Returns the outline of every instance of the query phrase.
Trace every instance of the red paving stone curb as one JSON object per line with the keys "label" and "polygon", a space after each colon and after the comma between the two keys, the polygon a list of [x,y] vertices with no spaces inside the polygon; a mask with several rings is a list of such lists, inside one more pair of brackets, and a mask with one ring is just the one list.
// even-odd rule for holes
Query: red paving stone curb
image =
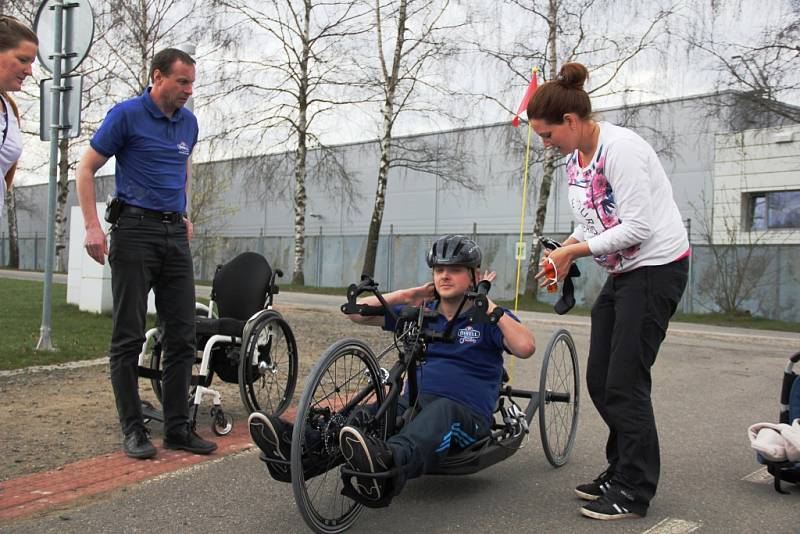
{"label": "red paving stone curb", "polygon": [[0,522],[23,517],[80,499],[153,478],[165,473],[177,471],[193,465],[218,459],[253,446],[246,421],[238,421],[230,435],[213,439],[218,443],[218,449],[210,455],[197,455],[182,451],[163,449],[160,442],[153,443],[159,448],[155,459],[145,460],[131,459],[120,451],[80,461],[46,472],[38,473],[0,482]]}

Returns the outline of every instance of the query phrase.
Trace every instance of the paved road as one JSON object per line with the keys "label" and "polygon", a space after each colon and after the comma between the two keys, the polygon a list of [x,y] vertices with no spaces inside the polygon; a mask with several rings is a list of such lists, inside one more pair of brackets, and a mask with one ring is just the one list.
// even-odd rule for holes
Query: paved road
{"label": "paved road", "polygon": [[[775,420],[781,374],[789,355],[800,348],[800,334],[770,337],[772,333],[677,327],[669,333],[654,371],[654,397],[662,445],[662,482],[647,519],[610,524],[584,519],[577,513],[580,503],[571,492],[575,484],[591,478],[604,468],[602,450],[605,436],[601,422],[584,394],[578,440],[569,464],[554,470],[545,459],[535,430],[527,447],[503,463],[468,477],[431,477],[411,482],[388,510],[366,510],[352,532],[407,532],[409,528],[424,532],[646,532],[687,532],[694,526],[698,532],[797,532],[800,527],[800,491],[794,488],[791,495],[778,495],[770,485],[742,480],[759,469],[748,447],[746,428],[754,422]],[[250,451],[144,483],[43,517],[0,527],[1,532],[244,532],[306,532],[289,487],[267,477],[254,452]],[[562,320],[547,315],[545,321],[523,314],[538,336],[540,347]],[[588,327],[582,319],[568,322],[581,355],[587,353]],[[515,380],[536,381],[540,360],[515,368]],[[324,305],[325,299],[314,296],[310,305]]]}
{"label": "paved road", "polygon": [[[751,423],[776,420],[781,375],[788,357],[800,348],[800,334],[675,324],[670,330],[654,370],[654,398],[662,446],[662,481],[648,516],[644,520],[605,523],[584,519],[577,513],[580,504],[571,491],[576,484],[592,478],[604,468],[602,448],[605,438],[603,425],[584,393],[578,439],[569,464],[557,470],[550,467],[542,453],[536,426],[527,447],[499,465],[467,477],[429,477],[411,482],[388,510],[366,510],[352,532],[486,532],[686,532],[695,527],[697,532],[798,532],[800,528],[800,488],[792,488],[792,495],[778,495],[769,484],[742,480],[759,469],[749,449],[746,430]],[[267,477],[254,452],[250,451],[135,486],[38,518],[0,527],[1,532],[224,532],[307,532],[288,486]],[[571,331],[583,360],[588,349],[588,319],[523,312],[520,316],[535,331],[541,350],[552,331],[563,326]],[[275,300],[277,305],[333,309],[341,303],[341,297],[283,293]],[[540,357],[515,368],[515,381],[537,383]]]}

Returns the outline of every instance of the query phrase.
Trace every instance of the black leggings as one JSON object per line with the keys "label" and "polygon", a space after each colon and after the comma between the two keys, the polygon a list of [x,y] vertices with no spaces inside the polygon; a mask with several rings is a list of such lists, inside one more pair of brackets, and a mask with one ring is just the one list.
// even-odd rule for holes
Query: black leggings
{"label": "black leggings", "polygon": [[656,491],[660,470],[660,454],[655,420],[651,400],[651,376],[650,371],[666,333],[669,321],[682,297],[688,278],[688,258],[664,265],[643,267],[617,276],[609,276],[592,309],[590,348],[587,367],[587,384],[590,397],[609,429],[606,453],[613,483],[632,492],[638,505],[646,508]]}

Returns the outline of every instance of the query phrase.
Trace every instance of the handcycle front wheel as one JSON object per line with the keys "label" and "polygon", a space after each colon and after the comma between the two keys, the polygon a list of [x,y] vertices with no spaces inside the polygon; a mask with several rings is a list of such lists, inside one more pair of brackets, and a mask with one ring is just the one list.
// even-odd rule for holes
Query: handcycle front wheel
{"label": "handcycle front wheel", "polygon": [[278,416],[284,412],[291,402],[297,382],[298,354],[296,342],[292,331],[288,324],[279,313],[269,309],[251,320],[244,329],[239,362],[238,379],[241,399],[249,413],[260,410]]}
{"label": "handcycle front wheel", "polygon": [[334,344],[326,350],[307,378],[299,403],[292,436],[291,455],[292,486],[296,502],[307,525],[315,532],[328,534],[341,532],[352,526],[364,507],[341,494],[343,484],[338,466],[344,462],[339,449],[339,430],[350,423],[384,439],[386,431],[386,416],[374,422],[365,430],[361,423],[368,419],[370,407],[379,405],[385,398],[380,369],[373,351],[363,342],[353,339],[344,339]]}
{"label": "handcycle front wheel", "polygon": [[579,371],[577,354],[572,337],[566,329],[560,329],[551,336],[543,357],[540,379],[539,394],[539,423],[541,442],[548,461],[555,467],[560,467],[566,463],[574,445],[577,429],[580,397],[579,390]]}

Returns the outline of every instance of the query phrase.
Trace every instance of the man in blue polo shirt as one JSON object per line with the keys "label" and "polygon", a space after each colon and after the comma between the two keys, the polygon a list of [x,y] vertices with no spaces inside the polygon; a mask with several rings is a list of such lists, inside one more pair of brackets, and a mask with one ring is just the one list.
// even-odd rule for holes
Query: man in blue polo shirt
{"label": "man in blue polo shirt", "polygon": [[[395,435],[382,442],[352,426],[344,426],[339,435],[340,450],[352,470],[373,473],[400,467],[400,473],[393,481],[393,494],[397,494],[407,479],[418,477],[438,464],[453,446],[466,447],[489,432],[502,377],[504,351],[525,359],[535,352],[535,336],[506,309],[496,324],[472,324],[466,306],[454,325],[455,339],[454,343],[432,343],[428,345],[425,362],[418,370],[421,411]],[[448,321],[454,317],[466,293],[475,288],[480,278],[481,250],[473,240],[460,235],[446,235],[434,242],[427,256],[427,263],[432,269],[433,281],[418,287],[395,291],[383,296],[397,311],[405,305],[419,306],[423,304],[439,313],[437,320],[428,327],[443,332]],[[267,414],[256,411],[249,418],[251,436],[267,458],[289,460],[291,425]],[[366,504],[388,503],[385,478],[357,477],[354,488]],[[373,317],[349,315],[354,322],[379,326],[394,332],[395,323],[392,317]],[[288,480],[288,468],[279,463],[267,463],[270,473],[278,480]],[[363,304],[380,305],[375,296],[364,299]],[[490,299],[487,313],[493,313],[496,306]],[[492,281],[496,274],[486,272],[483,278]],[[403,398],[400,413],[409,400]],[[309,471],[317,467],[309,460]]]}
{"label": "man in blue polo shirt", "polygon": [[[190,168],[189,158],[198,137],[197,118],[183,106],[191,96],[195,75],[195,61],[183,51],[169,48],[154,55],[150,73],[152,84],[142,95],[113,106],[92,139],[78,166],[76,176],[77,191],[86,227],[85,247],[89,256],[102,265],[108,255],[112,275],[113,329],[109,352],[111,379],[124,438],[123,449],[129,457],[150,458],[157,454],[144,424],[138,389],[138,357],[144,338],[148,291],[154,289],[157,310],[163,325],[164,354],[163,371],[164,447],[209,455],[217,445],[199,437],[189,423],[188,393],[195,354],[195,300],[193,267],[189,241],[192,236],[192,225],[186,213]],[[114,155],[116,159],[115,174],[116,196],[122,207],[112,226],[110,249],[96,213],[95,174]]]}

